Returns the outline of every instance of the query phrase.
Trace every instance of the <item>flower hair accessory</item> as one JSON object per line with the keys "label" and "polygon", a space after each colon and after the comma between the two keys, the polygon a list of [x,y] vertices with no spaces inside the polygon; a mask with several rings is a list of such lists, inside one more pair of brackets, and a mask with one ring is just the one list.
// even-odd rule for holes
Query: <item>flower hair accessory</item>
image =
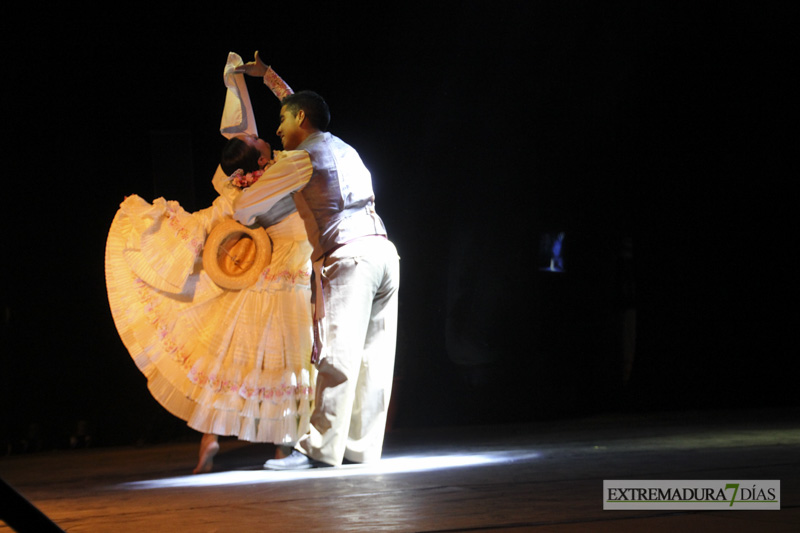
{"label": "flower hair accessory", "polygon": [[257,182],[264,172],[263,170],[259,170],[245,174],[242,169],[238,169],[233,172],[229,178],[232,185],[241,189],[244,189]]}

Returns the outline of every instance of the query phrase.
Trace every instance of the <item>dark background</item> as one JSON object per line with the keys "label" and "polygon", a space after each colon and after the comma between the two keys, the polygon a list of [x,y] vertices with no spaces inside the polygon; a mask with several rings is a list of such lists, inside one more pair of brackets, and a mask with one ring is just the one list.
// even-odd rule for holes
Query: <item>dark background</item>
{"label": "dark background", "polygon": [[[144,443],[192,434],[156,404],[117,335],[106,300],[102,263],[106,234],[119,203],[127,194],[174,199],[190,210],[206,207],[215,196],[210,182],[223,141],[218,131],[225,94],[222,72],[229,50],[249,60],[256,49],[295,90],[312,89],[326,97],[332,109],[331,131],[357,148],[373,174],[378,208],[402,257],[401,310],[393,422],[395,427],[503,423],[608,412],[797,406],[793,361],[798,353],[788,328],[797,325],[796,288],[788,260],[796,244],[794,221],[797,137],[789,78],[797,66],[790,51],[787,13],[763,3],[598,2],[465,2],[413,8],[407,4],[355,10],[334,3],[219,5],[217,9],[113,6],[108,12],[26,8],[3,32],[5,175],[3,191],[2,334],[0,439],[10,452],[70,446],[70,437],[91,434],[93,444]],[[278,102],[256,79],[248,80],[260,135],[277,147]],[[566,273],[538,271],[541,235],[564,230]],[[623,345],[635,332],[635,355],[626,374]]]}

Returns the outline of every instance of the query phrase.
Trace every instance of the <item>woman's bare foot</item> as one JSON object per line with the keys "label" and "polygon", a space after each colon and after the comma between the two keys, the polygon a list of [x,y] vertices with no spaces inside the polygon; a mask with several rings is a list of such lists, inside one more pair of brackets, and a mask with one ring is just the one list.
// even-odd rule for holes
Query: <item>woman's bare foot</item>
{"label": "woman's bare foot", "polygon": [[199,461],[192,474],[198,474],[210,472],[213,466],[213,459],[219,449],[218,438],[216,435],[210,434],[204,434],[201,440],[199,456]]}

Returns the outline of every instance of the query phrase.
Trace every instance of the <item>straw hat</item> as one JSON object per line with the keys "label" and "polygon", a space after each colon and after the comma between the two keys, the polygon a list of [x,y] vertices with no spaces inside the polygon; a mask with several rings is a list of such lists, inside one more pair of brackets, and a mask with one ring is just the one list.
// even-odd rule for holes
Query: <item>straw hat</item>
{"label": "straw hat", "polygon": [[212,230],[205,243],[203,254],[203,268],[212,280],[221,287],[232,290],[239,290],[253,285],[257,280],[260,274],[269,263],[271,259],[272,247],[268,236],[263,228],[251,229],[233,220],[228,220],[219,224]]}

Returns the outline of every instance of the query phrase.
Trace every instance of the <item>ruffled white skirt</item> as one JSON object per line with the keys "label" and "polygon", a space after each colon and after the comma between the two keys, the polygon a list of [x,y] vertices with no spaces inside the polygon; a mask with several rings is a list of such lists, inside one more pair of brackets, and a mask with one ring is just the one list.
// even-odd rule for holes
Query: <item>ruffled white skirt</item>
{"label": "ruffled white skirt", "polygon": [[227,435],[254,442],[291,443],[307,432],[314,394],[315,368],[311,365],[312,321],[310,298],[310,247],[300,215],[294,213],[266,230],[272,242],[272,260],[253,285],[246,289],[234,291],[218,287],[202,269],[201,252],[209,220],[197,220],[205,215],[185,212],[177,203],[157,199],[152,205],[133,195],[123,202],[109,230],[105,261],[108,296],[115,325],[134,362],[147,378],[150,391],[162,406],[200,432]]}

